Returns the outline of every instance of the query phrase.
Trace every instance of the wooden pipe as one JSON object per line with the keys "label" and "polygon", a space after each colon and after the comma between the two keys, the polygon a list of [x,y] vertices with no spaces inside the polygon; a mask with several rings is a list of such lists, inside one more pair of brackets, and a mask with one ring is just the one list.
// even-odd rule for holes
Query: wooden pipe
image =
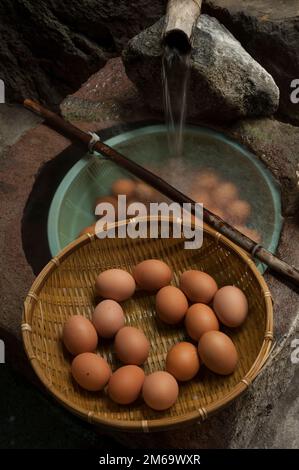
{"label": "wooden pipe", "polygon": [[192,47],[192,37],[194,28],[201,11],[202,0],[169,0],[167,7],[165,26],[162,40],[162,44],[179,49],[182,53],[186,53],[190,51]]}

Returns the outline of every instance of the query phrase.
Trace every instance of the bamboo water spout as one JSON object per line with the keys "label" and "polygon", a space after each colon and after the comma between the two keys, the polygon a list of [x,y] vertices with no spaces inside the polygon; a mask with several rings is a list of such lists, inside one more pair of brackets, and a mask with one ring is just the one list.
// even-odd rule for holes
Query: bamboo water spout
{"label": "bamboo water spout", "polygon": [[186,53],[192,49],[192,37],[194,28],[201,11],[202,0],[169,0],[167,7],[165,27],[162,39],[163,44],[179,49],[182,53]]}

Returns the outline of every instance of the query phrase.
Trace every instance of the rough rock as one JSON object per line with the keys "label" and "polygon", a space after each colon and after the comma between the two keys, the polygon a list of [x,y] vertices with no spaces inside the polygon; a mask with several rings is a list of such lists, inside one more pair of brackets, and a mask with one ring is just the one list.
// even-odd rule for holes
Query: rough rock
{"label": "rough rock", "polygon": [[47,2],[38,2],[18,0],[14,2],[3,0],[0,4],[0,77],[4,81],[6,90],[6,97],[8,101],[19,101],[28,96],[39,99],[50,104],[57,104],[68,93],[78,88],[82,82],[86,80],[89,75],[105,64],[109,47],[105,48],[106,35],[104,35],[101,47],[101,38],[96,36],[91,33],[89,37],[70,25],[63,22],[53,12]]}
{"label": "rough rock", "polygon": [[32,113],[23,107],[18,105],[13,105],[1,104],[0,113],[0,156],[4,149],[8,146],[12,145],[28,130],[36,125],[42,121],[42,119],[36,115]]}
{"label": "rough rock", "polygon": [[144,103],[135,87],[126,75],[122,61],[120,57],[116,57],[109,60],[103,68],[93,75],[84,83],[80,89],[73,94],[66,97],[60,105],[61,112],[68,120],[93,121],[101,122],[123,120],[124,122],[144,120],[146,118],[154,118],[144,108]]}
{"label": "rough rock", "polygon": [[203,7],[204,11],[218,18],[234,35],[242,44],[245,49],[272,75],[280,90],[280,113],[286,117],[299,122],[299,104],[292,103],[290,99],[292,80],[299,79],[299,49],[298,45],[299,35],[299,13],[297,0],[281,0],[274,3],[270,0],[253,0],[249,2],[245,0],[205,0]]}
{"label": "rough rock", "polygon": [[141,30],[156,21],[165,11],[166,0],[156,0],[149,2],[145,0],[136,0],[131,2],[111,0],[66,0],[62,2],[58,0],[14,0],[0,0],[0,79],[5,81],[7,102],[19,101],[29,96],[50,104],[57,104],[68,94],[76,91],[83,82],[105,64],[108,57],[117,53],[127,41]]}
{"label": "rough rock", "polygon": [[[133,0],[129,2],[124,0],[43,0],[37,2],[32,0],[0,0],[0,78],[5,80],[7,101],[19,101],[27,95],[37,98],[50,104],[57,103],[68,94],[74,92],[91,75],[104,65],[107,58],[120,52],[125,46],[128,40],[158,20],[165,12],[167,0]],[[297,0],[280,0],[273,8],[273,1],[269,0],[206,0],[203,4],[203,11],[217,18],[230,30],[243,46],[274,78],[280,89],[280,114],[299,122],[299,105],[290,102],[291,80],[299,78],[299,62],[298,35],[299,21]]]}
{"label": "rough rock", "polygon": [[299,204],[299,158],[298,150],[299,146],[299,128],[273,119],[265,118],[239,121],[236,125],[229,129],[229,134],[239,142],[247,147],[270,169],[280,186],[282,197],[282,208],[284,215],[294,215],[298,214]]}
{"label": "rough rock", "polygon": [[[88,0],[88,3],[93,4],[93,9],[98,12],[99,24],[105,24],[114,40],[117,51],[121,52],[129,40],[144,29],[148,27],[158,20],[165,13],[168,0],[108,0]],[[86,0],[75,0],[68,0],[64,3],[72,2],[78,4],[87,3]],[[60,11],[61,7],[61,2],[57,1]]]}
{"label": "rough rock", "polygon": [[[194,34],[194,45],[191,55],[191,63],[190,80],[188,92],[187,116],[212,121],[229,121],[242,117],[251,116],[272,115],[278,107],[279,91],[272,77],[245,51],[241,45],[219,21],[207,15],[200,15]],[[163,101],[163,95],[161,75],[161,57],[162,51],[160,40],[164,21],[164,17],[156,23],[129,41],[128,45],[123,54],[123,58],[128,76],[135,84],[151,108],[162,111]]]}

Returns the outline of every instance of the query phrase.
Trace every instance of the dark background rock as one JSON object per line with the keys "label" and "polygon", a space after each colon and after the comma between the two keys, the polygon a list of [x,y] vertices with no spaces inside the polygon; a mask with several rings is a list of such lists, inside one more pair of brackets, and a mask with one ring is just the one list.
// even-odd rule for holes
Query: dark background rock
{"label": "dark background rock", "polygon": [[129,38],[158,19],[165,11],[166,0],[154,0],[150,2],[143,0],[131,1],[101,0],[40,0],[0,0],[0,79],[4,79],[6,90],[6,100],[10,102],[19,101],[29,96],[50,104],[57,104],[68,94],[77,90],[88,77],[105,65],[107,58],[117,55]]}
{"label": "dark background rock", "polygon": [[[217,19],[204,14],[200,17],[194,30],[193,45],[190,62],[190,80],[187,91],[187,117],[198,118],[210,122],[229,121],[248,116],[270,116],[277,110],[279,99],[279,91],[271,76],[243,49],[241,45]],[[161,57],[163,53],[161,45],[161,38],[164,22],[164,17],[160,20],[130,40],[126,48],[123,52],[123,57],[127,74],[140,91],[150,107],[156,111],[163,113],[163,92],[161,76]],[[175,81],[172,88],[176,94],[181,83]]]}
{"label": "dark background rock", "polygon": [[214,16],[227,27],[242,44],[245,49],[273,76],[280,90],[280,114],[299,124],[299,104],[293,104],[290,100],[291,89],[290,84],[293,79],[299,79],[299,13],[298,0],[282,0],[273,2],[272,0],[222,0],[205,0],[203,10]]}
{"label": "dark background rock", "polygon": [[[59,103],[66,95],[75,91],[92,74],[98,70],[105,64],[107,57],[120,53],[130,39],[142,30],[156,22],[165,12],[167,0],[117,0],[39,0],[0,0],[0,78],[5,80],[7,101],[12,102],[21,100],[26,96],[32,96],[50,104]],[[280,115],[299,123],[299,106],[290,102],[290,81],[299,77],[299,50],[297,46],[299,26],[298,4],[297,0],[281,0],[273,5],[273,0],[204,0],[203,11],[215,16],[230,30],[252,56],[274,77],[281,94]]]}
{"label": "dark background rock", "polygon": [[279,121],[274,119],[263,118],[257,119],[241,120],[228,130],[228,134],[232,137],[251,150],[265,165],[273,174],[280,186],[281,191],[283,215],[288,216],[298,214],[299,202],[298,172],[299,168],[299,157],[298,153],[299,143],[299,131],[297,127]]}

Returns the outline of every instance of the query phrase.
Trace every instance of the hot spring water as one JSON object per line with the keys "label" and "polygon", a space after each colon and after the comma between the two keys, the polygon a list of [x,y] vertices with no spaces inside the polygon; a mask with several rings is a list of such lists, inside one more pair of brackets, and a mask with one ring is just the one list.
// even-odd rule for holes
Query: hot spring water
{"label": "hot spring water", "polygon": [[183,136],[186,114],[187,92],[189,75],[190,53],[181,53],[178,49],[165,45],[164,52],[162,59],[162,75],[164,98],[165,119],[168,132],[168,141],[170,156],[177,158],[182,157],[183,151]]}

